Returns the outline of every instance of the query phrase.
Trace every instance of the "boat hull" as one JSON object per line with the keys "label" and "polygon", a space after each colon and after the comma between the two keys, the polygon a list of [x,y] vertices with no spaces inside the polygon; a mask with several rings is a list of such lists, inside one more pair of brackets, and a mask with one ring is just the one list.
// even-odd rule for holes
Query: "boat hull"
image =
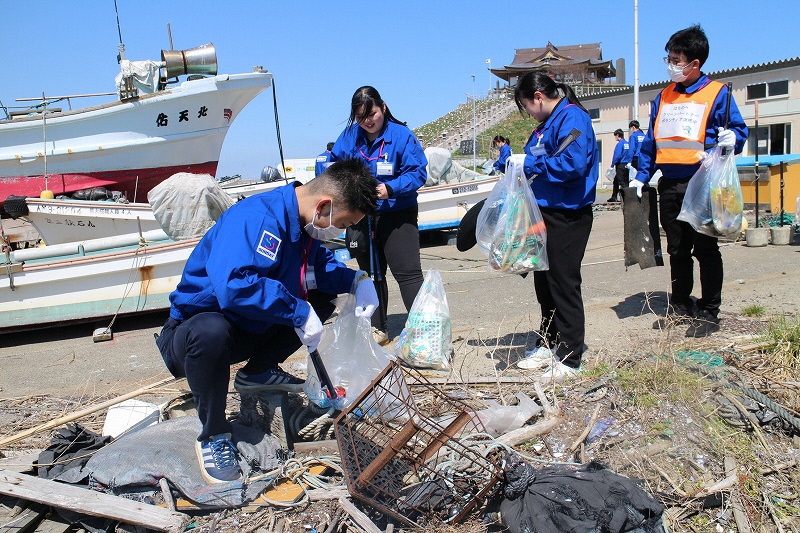
{"label": "boat hull", "polygon": [[38,328],[50,325],[92,320],[113,316],[162,310],[169,308],[169,295],[178,284],[186,261],[197,242],[196,240],[156,244],[140,247],[129,247],[88,256],[25,262],[21,271],[9,274],[6,269],[0,269],[0,331],[13,331]]}
{"label": "boat hull", "polygon": [[0,122],[0,203],[10,195],[38,196],[45,188],[58,195],[98,186],[126,192],[130,200],[146,198],[146,193],[159,182],[178,172],[207,173],[215,175],[220,154],[227,131],[240,111],[257,95],[271,85],[272,75],[263,71],[245,74],[223,75],[184,82],[174,88],[133,99],[71,111],[48,114],[45,123],[41,115]]}

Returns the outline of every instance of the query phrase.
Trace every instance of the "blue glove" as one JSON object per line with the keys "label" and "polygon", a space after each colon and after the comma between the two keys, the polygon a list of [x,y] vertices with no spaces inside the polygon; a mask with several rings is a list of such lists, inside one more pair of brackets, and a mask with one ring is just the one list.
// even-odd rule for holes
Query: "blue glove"
{"label": "blue glove", "polygon": [[359,271],[357,275],[362,277],[356,286],[355,295],[356,305],[354,314],[358,317],[371,317],[379,304],[378,297],[373,281],[365,272]]}
{"label": "blue glove", "polygon": [[736,136],[734,132],[730,130],[720,127],[718,133],[717,142],[720,147],[727,148],[734,148],[736,140]]}

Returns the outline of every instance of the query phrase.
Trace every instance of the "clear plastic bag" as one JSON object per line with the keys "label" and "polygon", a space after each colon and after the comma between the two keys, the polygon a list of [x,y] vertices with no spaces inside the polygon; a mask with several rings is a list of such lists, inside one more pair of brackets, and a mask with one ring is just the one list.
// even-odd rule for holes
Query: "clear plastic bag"
{"label": "clear plastic bag", "polygon": [[511,406],[504,406],[493,400],[484,400],[487,408],[476,412],[476,414],[485,427],[487,433],[494,436],[498,436],[523,426],[531,417],[540,413],[543,409],[536,402],[522,392],[517,392],[518,404]]}
{"label": "clear plastic bag", "polygon": [[723,154],[722,148],[717,145],[704,160],[698,170],[689,182],[678,219],[689,223],[697,232],[711,236],[732,236],[741,233],[743,213],[743,198],[737,170],[736,170],[733,152]]}
{"label": "clear plastic bag", "polygon": [[476,231],[477,244],[488,260],[488,269],[517,274],[548,269],[548,262],[546,250],[546,231],[544,222],[534,196],[521,168],[516,166],[509,160],[506,173],[493,188],[478,216]]}
{"label": "clear plastic bag", "polygon": [[412,305],[404,328],[395,346],[395,356],[403,363],[416,368],[431,368],[439,370],[449,370],[452,352],[451,337],[451,324],[449,308],[440,271],[430,268]]}
{"label": "clear plastic bag", "polygon": [[605,174],[606,179],[613,181],[615,178],[616,174],[616,170],[614,166],[613,166],[606,169]]}
{"label": "clear plastic bag", "polygon": [[318,348],[321,358],[334,386],[344,388],[345,396],[331,401],[322,389],[322,385],[309,355],[307,365],[308,375],[303,389],[310,400],[321,407],[333,407],[339,410],[346,408],[370,385],[372,381],[389,363],[389,356],[375,341],[372,334],[370,317],[355,317],[355,285],[340,308],[338,317],[332,325],[324,330]]}

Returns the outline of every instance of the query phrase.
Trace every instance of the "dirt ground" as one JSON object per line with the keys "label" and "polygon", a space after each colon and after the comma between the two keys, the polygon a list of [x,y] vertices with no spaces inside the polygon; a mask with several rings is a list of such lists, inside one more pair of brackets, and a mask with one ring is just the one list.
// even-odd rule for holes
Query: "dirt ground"
{"label": "dirt ground", "polygon": [[[635,266],[625,270],[622,257],[622,218],[619,210],[598,208],[583,265],[583,291],[587,320],[586,352],[581,375],[556,383],[541,381],[547,400],[558,409],[558,423],[549,431],[517,446],[519,451],[542,462],[601,462],[615,472],[642,480],[642,487],[667,505],[665,517],[671,531],[800,531],[799,433],[744,395],[741,388],[763,394],[795,417],[800,416],[800,385],[797,362],[779,360],[761,335],[781,316],[796,321],[800,298],[800,244],[749,248],[736,241],[721,244],[725,269],[721,331],[706,339],[686,339],[683,325],[655,331],[651,323],[665,310],[669,281],[668,267],[641,270]],[[113,342],[93,344],[90,325],[0,336],[0,439],[168,376],[152,341],[166,315],[117,320]],[[449,380],[448,386],[438,385],[452,397],[513,403],[516,391],[534,398],[535,372],[516,369],[515,364],[534,343],[540,317],[531,279],[486,272],[485,260],[475,249],[463,254],[429,236],[422,252],[423,268],[439,268],[445,282],[452,319],[454,355],[451,372],[424,371],[425,377]],[[205,513],[196,518],[196,528],[205,531],[272,531],[281,517],[286,531],[323,531],[338,506],[326,500],[291,510],[255,509]],[[406,318],[395,285],[390,281],[390,335],[396,339]],[[0,449],[11,458],[46,446],[47,432]],[[181,382],[143,398],[157,403],[174,396],[187,386]],[[305,372],[305,355],[298,351],[283,366],[299,376]],[[458,530],[483,531],[494,528],[474,518]],[[101,413],[82,420],[90,429],[100,429],[103,418]],[[762,316],[744,316],[743,309],[755,305],[764,307]],[[231,410],[237,410],[238,396],[231,392]],[[481,378],[494,378],[494,382],[475,384]],[[450,526],[438,525],[429,530],[445,531]]]}

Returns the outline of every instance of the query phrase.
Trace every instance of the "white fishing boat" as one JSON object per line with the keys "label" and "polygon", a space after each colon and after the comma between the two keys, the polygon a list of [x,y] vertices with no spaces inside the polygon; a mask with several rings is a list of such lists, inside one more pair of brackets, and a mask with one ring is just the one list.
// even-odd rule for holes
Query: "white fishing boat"
{"label": "white fishing boat", "polygon": [[162,229],[141,234],[134,234],[106,239],[97,239],[40,248],[11,251],[7,249],[4,263],[0,263],[0,332],[38,328],[47,325],[54,325],[164,309],[169,307],[168,297],[179,281],[185,264],[198,239],[177,242],[169,240]]}
{"label": "white fishing boat", "polygon": [[[89,201],[83,200],[26,198],[27,212],[21,219],[31,224],[45,243],[49,245],[156,230],[160,228],[149,203],[120,203],[108,201]],[[485,199],[499,178],[492,176],[465,182],[422,187],[418,192],[419,216],[419,231],[455,228],[468,210],[481,200]],[[233,198],[238,199],[271,190],[288,182],[282,179],[278,181],[224,184],[220,188]]]}
{"label": "white fishing boat", "polygon": [[[96,186],[124,192],[130,200],[144,199],[151,188],[168,177],[179,172],[215,175],[223,142],[230,126],[241,111],[253,98],[271,85],[272,75],[259,66],[250,73],[217,75],[216,54],[211,44],[188,50],[162,50],[162,61],[121,62],[122,71],[117,78],[119,100],[74,110],[55,107],[57,102],[99,94],[60,96],[21,99],[36,102],[36,107],[22,111],[6,111],[6,120],[0,120],[0,206],[9,195],[39,197],[44,189],[57,196]],[[179,75],[189,75],[185,81],[175,84]]]}

